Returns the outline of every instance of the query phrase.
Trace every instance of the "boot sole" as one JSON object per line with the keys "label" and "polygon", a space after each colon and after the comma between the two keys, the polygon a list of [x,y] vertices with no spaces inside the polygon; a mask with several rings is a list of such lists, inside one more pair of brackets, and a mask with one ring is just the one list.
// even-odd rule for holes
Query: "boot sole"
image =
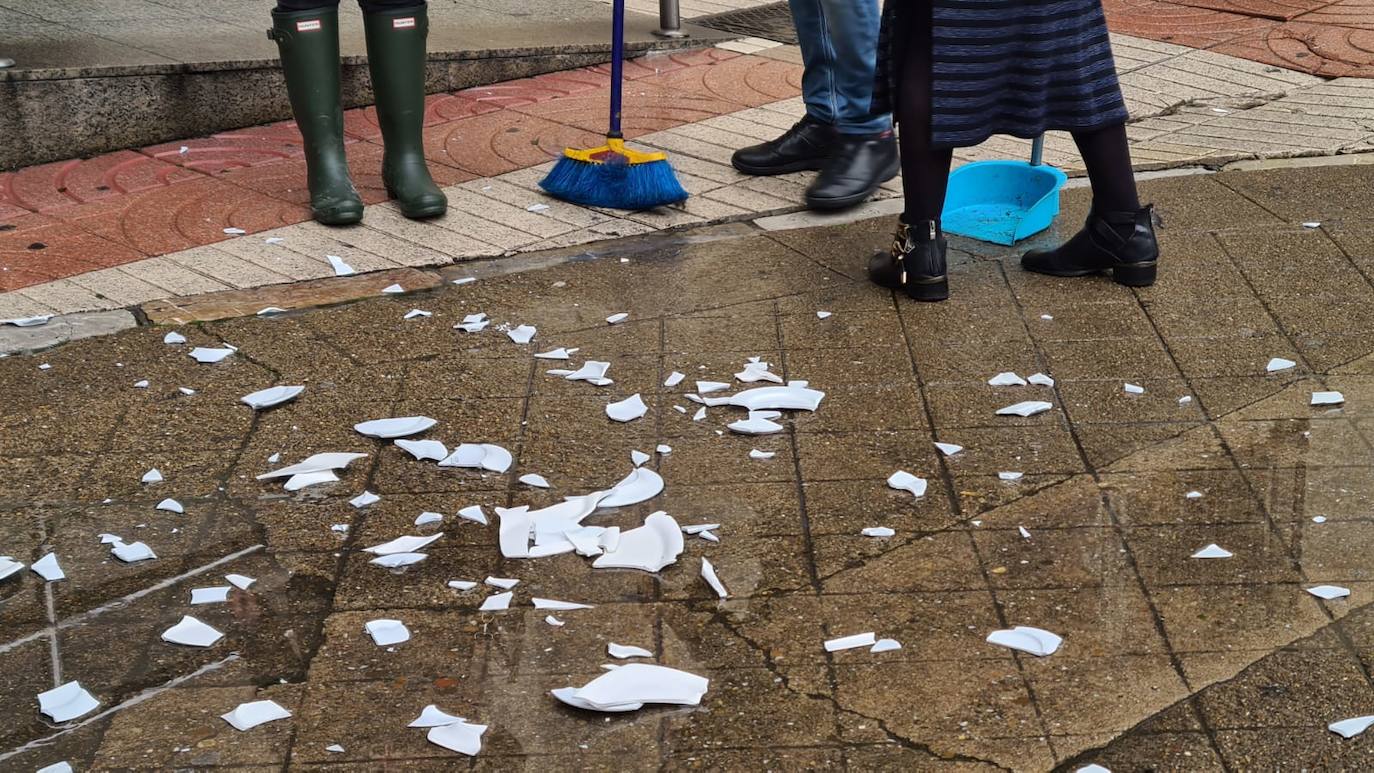
{"label": "boot sole", "polygon": [[738,162],[732,159],[732,166],[741,173],[753,176],[773,176],[804,171],[816,171],[822,168],[827,159],[821,158],[796,161],[777,166],[755,166]]}
{"label": "boot sole", "polygon": [[408,210],[403,207],[400,208],[401,214],[405,217],[411,219],[425,219],[442,216],[447,212],[447,205],[440,205],[414,210]]}
{"label": "boot sole", "polygon": [[862,203],[868,199],[882,184],[895,178],[900,170],[900,162],[896,161],[883,173],[875,183],[862,193],[840,198],[815,198],[809,195],[805,197],[806,206],[811,210],[827,212],[844,210]]}
{"label": "boot sole", "polygon": [[949,296],[949,289],[947,275],[936,278],[931,278],[914,281],[909,279],[907,284],[902,288],[908,297],[919,302],[935,302],[947,300]]}
{"label": "boot sole", "polygon": [[1146,287],[1151,286],[1157,281],[1157,263],[1151,263],[1146,265],[1117,266],[1105,269],[1091,269],[1068,271],[1051,271],[1026,268],[1027,272],[1064,278],[1075,278],[1102,274],[1111,271],[1113,281],[1118,284],[1130,287]]}
{"label": "boot sole", "polygon": [[351,212],[332,214],[313,212],[313,219],[318,222],[324,225],[335,226],[340,226],[356,224],[362,221],[363,217],[363,212],[361,208],[356,212]]}

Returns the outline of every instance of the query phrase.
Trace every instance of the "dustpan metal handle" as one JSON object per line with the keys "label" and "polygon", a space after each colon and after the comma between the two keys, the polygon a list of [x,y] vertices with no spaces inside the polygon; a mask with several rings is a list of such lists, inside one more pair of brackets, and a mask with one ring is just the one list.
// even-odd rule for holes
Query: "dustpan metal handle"
{"label": "dustpan metal handle", "polygon": [[1039,166],[1043,164],[1044,136],[1042,133],[1034,139],[1032,145],[1030,161],[1030,166]]}

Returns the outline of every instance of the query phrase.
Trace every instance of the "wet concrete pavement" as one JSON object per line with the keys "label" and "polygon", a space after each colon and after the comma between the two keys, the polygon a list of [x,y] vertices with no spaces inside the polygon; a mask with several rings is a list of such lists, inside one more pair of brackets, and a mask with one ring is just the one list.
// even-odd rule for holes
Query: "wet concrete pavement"
{"label": "wet concrete pavement", "polygon": [[[534,270],[271,318],[248,317],[178,326],[188,345],[163,344],[168,326],[149,326],[0,362],[0,552],[27,563],[54,551],[71,579],[46,585],[28,571],[0,582],[0,767],[23,771],[68,758],[79,769],[350,767],[358,769],[741,769],[1046,770],[1098,762],[1114,770],[1362,769],[1374,765],[1374,733],[1342,740],[1326,724],[1374,711],[1374,519],[1374,283],[1373,169],[1333,167],[1166,178],[1144,185],[1161,212],[1166,263],[1157,287],[1133,292],[1100,279],[1060,280],[1021,274],[1008,250],[957,242],[950,303],[915,306],[863,282],[866,254],[887,242],[888,221],[765,234],[739,223],[628,248],[629,259],[576,257]],[[660,574],[592,569],[585,558],[502,559],[491,528],[456,519],[459,507],[542,505],[609,486],[631,471],[630,451],[672,446],[650,462],[668,484],[660,497],[591,520],[631,528],[658,509],[684,523],[721,522],[719,545],[688,536],[683,556]],[[561,707],[546,692],[596,675],[611,641],[650,648],[657,662],[711,678],[702,706],[602,716]],[[751,355],[828,393],[817,413],[787,416],[785,433],[754,438],[719,432],[742,413],[716,408],[700,423],[684,396],[695,378],[727,381]],[[440,421],[424,438],[505,445],[517,460],[506,475],[440,468],[351,430],[356,421],[421,413]],[[491,727],[473,761],[433,745],[407,725],[427,703]],[[422,510],[448,516],[426,561],[396,573],[370,565],[362,548],[411,532]],[[254,476],[321,451],[368,452],[333,483],[291,494]],[[608,388],[549,377],[530,354],[561,346],[611,363]],[[39,716],[35,694],[74,679],[102,700],[98,712],[58,727]],[[985,643],[988,632],[1016,625],[1041,626],[1065,637],[1059,652],[1039,659]],[[218,717],[245,701],[272,698],[295,715],[240,734]],[[208,650],[165,644],[159,634],[188,613],[226,633]],[[488,588],[452,591],[446,581],[519,577],[511,611],[478,613]],[[501,323],[537,325],[535,342],[519,347],[495,328],[467,335],[451,325],[479,310]],[[903,642],[896,652],[824,652],[824,639],[870,630]],[[238,397],[275,384],[307,385],[298,401],[254,415]],[[231,571],[258,579],[224,604],[190,607],[190,588],[220,585]],[[111,559],[98,533],[145,541],[159,558],[127,566]],[[390,650],[373,645],[362,625],[378,617],[403,620],[413,639]],[[643,420],[613,425],[603,406],[638,392],[650,407]],[[1055,387],[988,387],[988,377],[1004,371],[1051,374]],[[548,626],[532,595],[595,604]],[[932,480],[919,501],[884,484],[900,468]],[[1002,406],[1032,398],[1053,402],[1054,410],[1026,419],[993,415]],[[186,351],[226,341],[240,350],[218,365],[197,365]],[[1083,190],[1067,192],[1060,228],[1071,232],[1088,205]],[[732,594],[719,601],[697,573],[705,556]],[[1350,587],[1351,597],[1324,602],[1303,591],[1316,583]],[[1313,390],[1343,391],[1342,408],[1308,406]],[[1188,558],[1210,542],[1235,553],[1225,561]],[[347,501],[367,488],[383,498],[360,511]],[[550,492],[517,483],[526,472],[546,476]],[[164,496],[184,503],[185,515],[153,510]],[[1270,357],[1293,359],[1295,368],[1266,375]],[[859,534],[881,524],[897,531],[885,540]],[[934,441],[967,447],[943,458]],[[165,482],[138,482],[154,466]],[[689,381],[662,387],[675,369]],[[434,316],[403,321],[412,307]]]}

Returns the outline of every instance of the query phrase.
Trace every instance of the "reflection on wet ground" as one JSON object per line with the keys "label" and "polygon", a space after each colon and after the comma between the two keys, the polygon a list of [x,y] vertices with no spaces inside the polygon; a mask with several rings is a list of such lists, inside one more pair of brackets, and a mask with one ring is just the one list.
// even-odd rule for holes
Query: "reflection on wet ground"
{"label": "reflection on wet ground", "polygon": [[[1047,769],[1096,761],[1113,769],[1354,769],[1374,765],[1374,737],[1338,738],[1327,723],[1372,712],[1374,436],[1374,221],[1333,215],[1371,173],[1335,168],[1171,178],[1146,185],[1161,211],[1167,267],[1157,288],[1132,292],[1098,279],[1058,280],[1020,274],[1011,255],[963,242],[952,272],[955,299],[937,307],[902,303],[862,281],[865,254],[885,243],[885,221],[723,238],[561,264],[445,289],[294,314],[183,326],[186,346],[164,345],[165,328],[145,328],[0,362],[0,552],[27,563],[53,551],[70,579],[46,584],[27,570],[0,583],[0,766],[23,771],[68,758],[80,769],[353,764],[363,769],[574,765],[581,769]],[[668,487],[652,501],[594,516],[596,525],[632,528],[657,509],[685,524],[719,522],[719,544],[688,536],[682,557],[659,575],[591,568],[586,558],[502,559],[495,530],[455,518],[458,508],[547,504],[612,485],[631,470],[630,451],[646,451]],[[711,678],[699,709],[649,709],[613,718],[558,706],[546,692],[596,676],[610,641],[649,648],[659,662]],[[749,437],[717,432],[739,416],[717,408],[701,423],[686,395],[696,378],[728,381],[752,355],[828,394],[817,413],[786,416],[783,434]],[[413,414],[438,419],[429,439],[503,444],[516,458],[508,474],[439,467],[351,431],[357,421]],[[474,762],[432,744],[406,725],[427,703],[491,727]],[[332,483],[290,494],[255,475],[321,451],[367,452]],[[550,377],[530,353],[560,347],[612,363],[607,388]],[[98,711],[62,726],[44,720],[34,695],[75,679],[102,702]],[[370,565],[366,545],[442,530],[424,562],[396,572]],[[1044,659],[986,644],[987,633],[1022,624],[1052,630],[1065,642]],[[240,734],[218,718],[242,702],[271,698],[294,715]],[[466,335],[451,326],[472,312],[539,328],[534,344],[518,347],[495,328]],[[488,589],[452,590],[447,581],[520,578],[510,612],[478,613]],[[225,634],[206,650],[166,644],[161,633],[189,613]],[[824,652],[823,640],[868,630],[903,643],[895,652]],[[300,400],[255,415],[237,398],[273,384],[305,384]],[[257,579],[221,604],[189,606],[191,589],[221,585],[231,572]],[[100,533],[148,544],[158,558],[128,565],[112,559]],[[378,648],[362,628],[376,618],[402,619],[412,640]],[[612,425],[603,406],[639,392],[650,410],[643,420]],[[549,626],[532,595],[595,604]],[[999,371],[1050,373],[1056,386],[988,387]],[[239,351],[217,366],[194,363],[187,347],[226,342]],[[996,409],[1027,398],[1051,401],[1055,410],[1028,418],[995,416]],[[899,468],[930,479],[920,500],[884,483]],[[697,572],[708,557],[732,596],[719,601]],[[1321,601],[1303,589],[1322,583],[1350,588],[1350,597]],[[1088,201],[1071,192],[1061,223],[1078,223]],[[1342,391],[1340,408],[1309,406],[1316,390]],[[1188,558],[1212,542],[1234,554],[1220,561]],[[527,472],[548,478],[549,492],[516,483]],[[447,516],[437,528],[412,525],[425,510]],[[359,510],[347,501],[367,489],[382,500]],[[182,502],[184,515],[153,509],[166,496]],[[1270,357],[1293,359],[1294,368],[1266,374]],[[890,539],[860,536],[871,525],[893,528]],[[944,457],[935,441],[966,447]],[[139,483],[151,467],[166,480]],[[403,321],[412,307],[434,316]]]}

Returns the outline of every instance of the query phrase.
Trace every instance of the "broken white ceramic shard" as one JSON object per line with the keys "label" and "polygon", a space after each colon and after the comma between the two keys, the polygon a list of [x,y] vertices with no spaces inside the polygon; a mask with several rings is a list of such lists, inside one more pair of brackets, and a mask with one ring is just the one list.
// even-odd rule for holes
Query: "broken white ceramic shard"
{"label": "broken white ceramic shard", "polygon": [[550,489],[550,484],[543,476],[536,474],[527,474],[519,477],[519,482],[532,487]]}
{"label": "broken white ceramic shard", "polygon": [[897,650],[903,648],[899,641],[889,638],[883,638],[877,640],[870,649],[871,653],[878,653]]}
{"label": "broken white ceramic shard", "polygon": [[500,520],[499,527],[499,546],[503,556],[509,558],[526,558],[530,556],[529,542],[532,526],[528,506],[514,508],[494,508]]}
{"label": "broken white ceramic shard", "polygon": [[826,311],[817,311],[816,314],[817,318],[822,320],[832,316],[832,312]]}
{"label": "broken white ceramic shard", "polygon": [[459,286],[475,282],[477,277],[464,277],[452,280],[451,284]]}
{"label": "broken white ceramic shard", "polygon": [[1028,384],[1032,384],[1049,387],[1053,387],[1055,383],[1054,379],[1046,374],[1038,372],[1027,377]]}
{"label": "broken white ceramic shard", "polygon": [[1179,405],[1189,405],[1192,401],[1192,396],[1184,396],[1180,397],[1178,401]]}
{"label": "broken white ceramic shard", "polygon": [[469,756],[476,756],[481,751],[481,738],[489,726],[462,722],[431,728],[426,737],[429,742],[444,748]]}
{"label": "broken white ceramic shard", "polygon": [[1356,717],[1332,723],[1327,726],[1329,730],[1340,735],[1345,738],[1351,738],[1361,734],[1374,725],[1374,715]]}
{"label": "broken white ceramic shard", "polygon": [[488,519],[480,506],[474,505],[460,509],[457,514],[460,518],[483,525],[488,525]]}
{"label": "broken white ceramic shard", "polygon": [[464,718],[452,715],[438,708],[433,704],[428,704],[421,712],[408,726],[412,728],[428,728],[444,726],[466,721]]}
{"label": "broken white ceramic shard", "polygon": [[685,374],[677,371],[673,371],[664,382],[663,386],[669,388],[674,387],[681,383],[685,378]]}
{"label": "broken white ceramic shard", "polygon": [[637,393],[624,400],[612,403],[606,406],[605,411],[608,417],[619,422],[628,422],[641,418],[647,413],[648,407],[643,401],[640,395]]}
{"label": "broken white ceramic shard", "polygon": [[707,411],[705,407],[700,407],[695,413],[692,418],[692,421],[696,422],[703,421],[707,416]]}
{"label": "broken white ceramic shard", "polygon": [[721,524],[717,523],[706,523],[704,524],[694,524],[681,527],[683,532],[690,535],[695,535],[720,528]]}
{"label": "broken white ceramic shard", "polygon": [[388,555],[402,553],[414,552],[424,548],[441,538],[443,534],[442,532],[437,534],[423,537],[417,536],[403,536],[384,543],[363,549],[364,551],[378,555]]}
{"label": "broken white ceramic shard", "polygon": [[1304,222],[1302,224],[1303,227],[1311,229],[1320,227],[1321,223],[1318,221],[1310,221]]}
{"label": "broken white ceramic shard", "polygon": [[294,399],[304,391],[305,386],[276,386],[244,395],[240,401],[256,410],[268,408],[279,405]]}
{"label": "broken white ceramic shard", "polygon": [[661,455],[666,455],[672,453],[672,447],[664,444],[661,444],[656,447],[655,451]]}
{"label": "broken white ceramic shard", "polygon": [[1131,394],[1144,394],[1146,390],[1142,387],[1131,383],[1125,383],[1123,388],[1126,393]]}
{"label": "broken white ceramic shard", "polygon": [[895,536],[895,531],[888,527],[866,527],[861,530],[861,534],[866,537],[885,538]]}
{"label": "broken white ceramic shard", "polygon": [[1311,401],[1311,406],[1334,405],[1338,405],[1344,403],[1344,397],[1342,393],[1338,391],[1319,391],[1312,394]]}
{"label": "broken white ceramic shard", "polygon": [[404,567],[419,563],[427,559],[428,555],[423,553],[413,552],[406,552],[404,553],[397,553],[380,556],[369,561],[369,563],[378,566],[391,569]]}
{"label": "broken white ceramic shard", "polygon": [[696,382],[696,389],[697,393],[702,395],[724,390],[729,388],[729,384],[724,382],[708,381],[699,381]]}
{"label": "broken white ceramic shard", "polygon": [[425,526],[442,522],[444,518],[443,514],[429,511],[425,511],[415,518],[414,526]]}
{"label": "broken white ceramic shard", "polygon": [[189,396],[196,394],[196,390],[190,388],[184,387],[179,387],[178,390],[181,394]]}
{"label": "broken white ceramic shard", "polygon": [[221,717],[238,731],[245,731],[266,723],[291,717],[292,713],[272,700],[263,700],[243,703]]}
{"label": "broken white ceramic shard", "polygon": [[384,647],[404,642],[410,640],[410,632],[402,621],[393,619],[378,619],[370,621],[365,624],[365,631],[373,640],[376,645]]}
{"label": "broken white ceramic shard", "polygon": [[550,690],[551,694],[558,700],[567,705],[586,710],[618,713],[634,711],[643,707],[644,703],[629,703],[621,704],[608,708],[599,708],[577,698],[577,688],[566,687]]}
{"label": "broken white ceramic shard", "polygon": [[594,361],[589,360],[578,369],[563,376],[564,380],[585,381],[595,384],[605,380],[605,375],[610,366],[610,362]]}
{"label": "broken white ceramic shard", "polygon": [[236,351],[232,348],[216,348],[196,347],[188,355],[200,363],[207,364],[217,363],[231,355]]}
{"label": "broken white ceramic shard", "polygon": [[382,294],[401,294],[405,292],[403,287],[399,284],[392,284],[380,290]]}
{"label": "broken white ceramic shard", "polygon": [[1320,585],[1310,588],[1306,588],[1307,592],[1319,598],[1326,600],[1330,600],[1349,596],[1351,593],[1350,589],[1341,586],[1327,585]]}
{"label": "broken white ceramic shard", "polygon": [[480,332],[490,325],[491,321],[482,313],[467,315],[463,322],[454,325],[452,329],[457,329],[469,333],[475,333]]}
{"label": "broken white ceramic shard", "polygon": [[715,543],[720,543],[720,538],[713,532],[708,530],[700,532],[697,536],[704,540]]}
{"label": "broken white ceramic shard", "polygon": [[101,545],[108,544],[119,544],[123,542],[121,538],[116,535],[108,533],[102,533],[98,535]]}
{"label": "broken white ceramic shard", "polygon": [[631,450],[631,457],[632,463],[636,468],[646,463],[652,458],[649,455],[637,450]]}
{"label": "broken white ceramic shard", "polygon": [[555,627],[563,627],[567,623],[552,615],[547,615],[544,620],[548,624]]}
{"label": "broken white ceramic shard", "polygon": [[519,583],[519,579],[509,578],[502,578],[489,576],[484,579],[485,584],[505,590],[510,590]]}
{"label": "broken white ceramic shard", "polygon": [[508,336],[513,342],[520,344],[527,344],[533,339],[538,330],[533,326],[527,325],[521,325],[506,332]]}
{"label": "broken white ceramic shard", "polygon": [[1023,477],[1023,473],[1015,471],[1003,471],[998,473],[999,479],[1005,481],[1015,481],[1019,480]]}
{"label": "broken white ceramic shard", "polygon": [[291,477],[298,474],[346,468],[354,460],[366,457],[366,453],[326,452],[313,455],[299,463],[257,476],[258,480],[286,477]]}
{"label": "broken white ceramic shard", "polygon": [[187,343],[185,336],[177,332],[173,331],[166,334],[163,339],[163,343],[170,345],[177,345]]}
{"label": "broken white ceramic shard", "polygon": [[274,464],[280,462],[280,453],[273,453],[267,460],[269,464]]}
{"label": "broken white ceramic shard", "polygon": [[612,642],[607,645],[608,652],[611,656],[619,659],[623,659],[639,657],[653,657],[653,653],[643,648],[627,645],[622,645]]}
{"label": "broken white ceramic shard", "polygon": [[605,672],[579,689],[569,688],[565,691],[554,691],[555,697],[564,702],[582,708],[604,711],[622,711],[648,703],[658,703],[676,705],[698,705],[709,687],[709,681],[702,677],[672,668],[644,663],[630,663]]}
{"label": "broken white ceramic shard", "polygon": [[184,508],[176,499],[166,498],[157,504],[155,509],[181,514],[184,513]]}
{"label": "broken white ceramic shard", "polygon": [[273,316],[279,314],[283,314],[287,312],[287,310],[279,307],[270,306],[262,309],[255,313],[258,316]]}
{"label": "broken white ceramic shard", "polygon": [[344,261],[341,257],[333,255],[326,255],[326,259],[335,272],[336,276],[346,276],[356,273],[354,268]]}
{"label": "broken white ceramic shard", "polygon": [[1031,539],[1031,533],[1023,526],[1018,526],[1018,531],[1020,535],[1025,539]]}
{"label": "broken white ceramic shard", "polygon": [[480,465],[482,469],[498,473],[503,473],[507,471],[513,462],[513,456],[506,448],[492,444],[481,444],[483,455]]}
{"label": "broken white ceramic shard", "polygon": [[773,458],[776,456],[776,452],[767,452],[756,449],[752,449],[749,454],[751,459],[760,460],[768,460]]}
{"label": "broken white ceramic shard", "polygon": [[257,581],[256,579],[240,574],[230,574],[225,576],[225,580],[241,590],[246,590]]}
{"label": "broken white ceramic shard", "polygon": [[1024,386],[1028,383],[1014,372],[1001,372],[992,377],[987,383],[992,386]]}
{"label": "broken white ceramic shard", "polygon": [[1016,626],[1012,629],[995,631],[989,634],[986,640],[990,643],[1029,653],[1041,657],[1050,655],[1057,651],[1062,642],[1062,637],[1042,629],[1024,626]]}
{"label": "broken white ceramic shard", "polygon": [[1313,517],[1312,521],[1319,524],[1327,522],[1327,517],[1318,515]]}
{"label": "broken white ceramic shard", "polygon": [[995,412],[998,415],[1014,415],[1024,417],[1029,417],[1049,410],[1054,406],[1050,403],[1041,401],[1025,401],[1002,408]]}
{"label": "broken white ceramic shard", "polygon": [[534,354],[533,356],[538,359],[559,360],[566,360],[570,359],[570,353],[568,349],[564,348],[558,348],[550,351]]}
{"label": "broken white ceramic shard", "polygon": [[76,681],[72,681],[37,695],[41,713],[47,716],[55,723],[63,723],[87,714],[99,706],[100,702]]}
{"label": "broken white ceramic shard", "polygon": [[1233,553],[1214,543],[1212,543],[1192,554],[1191,558],[1200,559],[1223,559],[1232,557]]}
{"label": "broken white ceramic shard", "polygon": [[73,773],[73,769],[70,763],[66,761],[62,761],[37,769],[34,773]]}
{"label": "broken white ceramic shard", "polygon": [[147,388],[150,382],[147,380],[141,380],[132,385],[136,388]]}
{"label": "broken white ceramic shard", "polygon": [[447,457],[449,452],[443,443],[433,440],[419,440],[397,439],[394,444],[411,454],[417,460],[429,460],[440,461]]}
{"label": "broken white ceramic shard", "polygon": [[287,492],[293,492],[310,486],[336,482],[340,479],[332,470],[324,470],[315,472],[303,473],[290,477],[283,486]]}
{"label": "broken white ceramic shard", "polygon": [[749,418],[733,422],[726,426],[732,431],[740,434],[757,435],[774,434],[785,430],[784,426],[761,416],[756,412],[751,412]]}
{"label": "broken white ceramic shard", "polygon": [[646,467],[638,467],[617,484],[603,497],[598,498],[597,507],[607,509],[627,506],[646,501],[660,494],[664,487],[663,478],[655,471]]}
{"label": "broken white ceramic shard", "polygon": [[938,450],[940,450],[943,455],[947,457],[960,453],[964,448],[963,446],[949,443],[936,442],[935,444]]}
{"label": "broken white ceramic shard", "polygon": [[216,587],[198,588],[191,589],[191,605],[196,605],[218,603],[223,603],[227,601],[228,595],[231,590],[231,586],[214,586]]}
{"label": "broken white ceramic shard", "polygon": [[870,647],[876,644],[875,632],[866,632],[858,634],[831,639],[824,642],[824,649],[828,652],[834,652],[861,647]]}
{"label": "broken white ceramic shard", "polygon": [[[37,574],[45,581],[52,582],[66,579],[66,575],[61,568],[54,553],[48,553],[30,566],[31,571]],[[0,566],[0,580],[6,575],[4,567]],[[4,562],[4,557],[0,557],[0,565]]]}
{"label": "broken white ceramic shard", "polygon": [[345,748],[341,745],[337,744],[332,744],[325,747],[325,751],[333,753],[341,753],[345,752]]}
{"label": "broken white ceramic shard", "polygon": [[53,366],[49,363],[43,363],[38,366],[38,370],[50,370]]}
{"label": "broken white ceramic shard", "polygon": [[609,324],[617,324],[628,319],[629,313],[614,313],[607,317],[605,321]]}
{"label": "broken white ceramic shard", "polygon": [[1093,763],[1076,769],[1073,773],[1112,773],[1111,770],[1103,766]]}
{"label": "broken white ceramic shard", "polygon": [[793,381],[784,386],[761,387],[743,391],[730,397],[727,401],[729,405],[746,408],[752,411],[763,410],[798,410],[815,411],[824,397],[826,393],[805,387],[805,382]]}
{"label": "broken white ceramic shard", "polygon": [[225,235],[236,236],[244,235],[247,233],[244,229],[236,227],[226,227],[221,230]]}
{"label": "broken white ceramic shard", "polygon": [[339,523],[331,525],[331,531],[342,534],[347,534],[350,528],[349,524],[342,523]]}
{"label": "broken white ceramic shard", "polygon": [[191,616],[183,616],[178,623],[165,631],[161,635],[162,640],[171,643],[195,647],[210,647],[224,636],[221,632]]}
{"label": "broken white ceramic shard", "polygon": [[461,591],[467,591],[476,587],[477,583],[475,581],[451,580],[445,584],[450,588]]}
{"label": "broken white ceramic shard", "polygon": [[145,560],[155,559],[157,555],[144,543],[140,541],[128,544],[116,543],[111,552],[117,558],[126,563],[132,563]]}
{"label": "broken white ceramic shard", "polygon": [[1186,493],[1185,497],[1191,500],[1198,499],[1202,498],[1203,494],[1199,491],[1190,491]]}
{"label": "broken white ceramic shard", "polygon": [[566,611],[592,608],[592,605],[535,597],[531,599],[536,610],[543,610]]}
{"label": "broken white ceramic shard", "polygon": [[484,600],[478,611],[503,611],[508,609],[514,593],[508,590],[507,592],[491,595]]}
{"label": "broken white ceramic shard", "polygon": [[141,477],[142,484],[162,482],[164,478],[161,472],[156,468],[152,468]]}
{"label": "broken white ceramic shard", "polygon": [[1296,366],[1296,362],[1284,358],[1274,357],[1266,364],[1266,371],[1271,373],[1286,370]]}
{"label": "broken white ceramic shard", "polygon": [[887,485],[893,489],[908,491],[916,497],[922,497],[927,491],[927,481],[904,471],[899,470],[891,475],[887,481]]}
{"label": "broken white ceramic shard", "polygon": [[33,327],[45,325],[50,321],[53,315],[38,315],[36,316],[0,320],[0,325],[10,325],[16,327]]}
{"label": "broken white ceramic shard", "polygon": [[432,317],[432,312],[416,308],[409,311],[403,316],[403,320],[409,320],[417,318],[425,318]]}
{"label": "broken white ceramic shard", "polygon": [[623,568],[638,569],[649,572],[657,572],[676,561],[683,549],[684,543],[680,526],[670,515],[660,511],[652,514],[645,519],[643,526],[620,533],[618,544],[595,559],[593,568]]}
{"label": "broken white ceramic shard", "polygon": [[700,570],[701,576],[718,596],[723,599],[728,597],[728,591],[718,577],[713,566],[710,561],[703,557]]}
{"label": "broken white ceramic shard", "polygon": [[736,379],[745,383],[752,383],[760,381],[767,381],[778,384],[784,384],[783,378],[769,370],[770,364],[765,362],[753,361],[746,364],[741,372],[734,374]]}
{"label": "broken white ceramic shard", "polygon": [[380,501],[381,497],[369,491],[365,490],[363,493],[350,500],[349,504],[358,509],[365,507]]}
{"label": "broken white ceramic shard", "polygon": [[367,421],[354,425],[355,431],[366,436],[384,439],[400,438],[420,433],[434,426],[438,422],[431,418],[423,416],[411,416]]}

